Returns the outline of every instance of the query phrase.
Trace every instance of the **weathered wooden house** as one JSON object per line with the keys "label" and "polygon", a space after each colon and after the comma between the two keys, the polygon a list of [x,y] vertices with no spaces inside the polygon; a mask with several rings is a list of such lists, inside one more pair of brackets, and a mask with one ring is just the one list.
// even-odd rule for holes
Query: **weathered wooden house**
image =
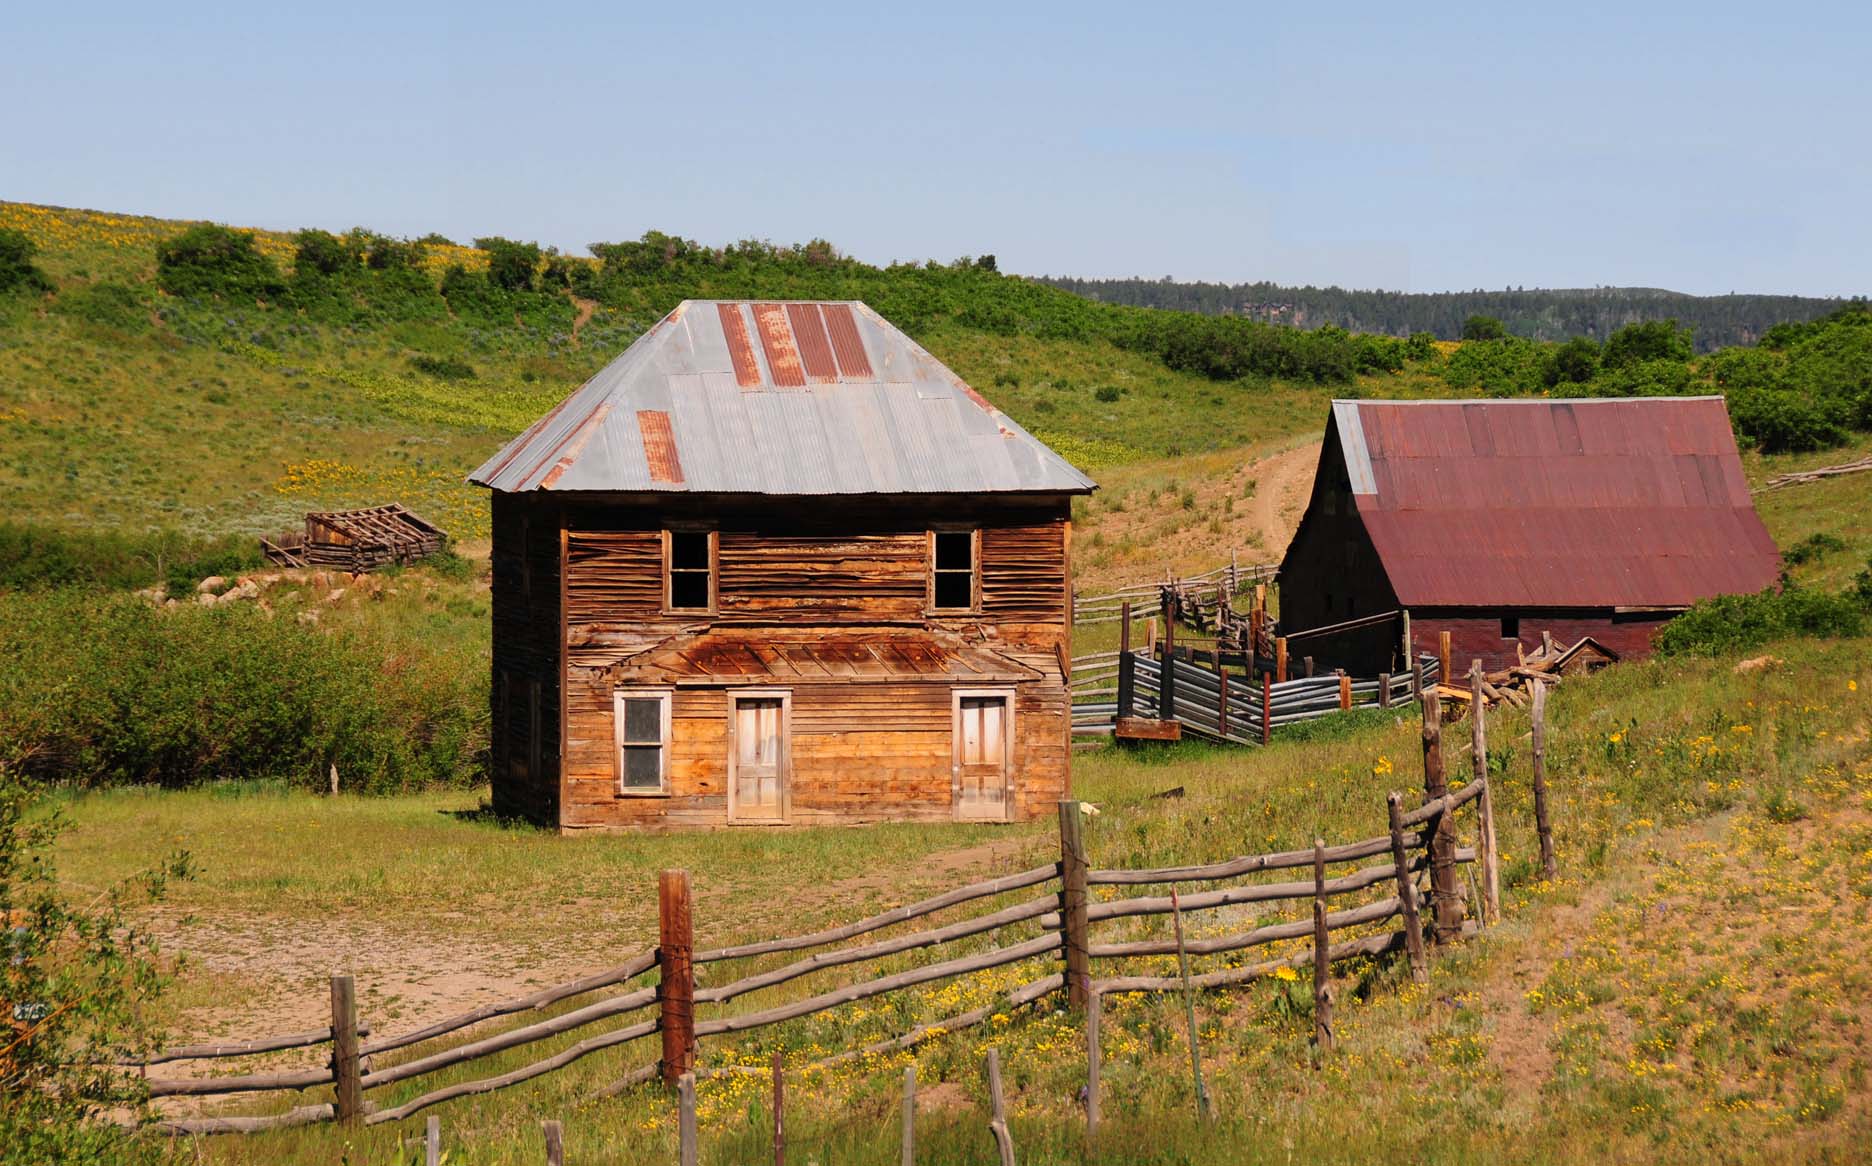
{"label": "weathered wooden house", "polygon": [[1068,791],[1069,500],[1094,484],[862,303],[683,302],[605,369],[471,475],[493,491],[493,786],[496,809],[564,829],[920,819],[1012,820],[1047,812]]}
{"label": "weathered wooden house", "polygon": [[[1566,643],[1587,635],[1625,659],[1645,656],[1660,625],[1695,601],[1715,594],[1757,592],[1778,580],[1779,554],[1753,507],[1722,397],[1627,399],[1333,402],[1310,502],[1280,569],[1281,626],[1285,631],[1333,625],[1393,610],[1406,610],[1413,653],[1436,653],[1440,634],[1449,631],[1457,668],[1478,657],[1493,669],[1515,662],[1517,643],[1531,648],[1547,630]],[[1403,666],[1405,653],[1397,622],[1381,623],[1307,641],[1319,664],[1366,675]]]}

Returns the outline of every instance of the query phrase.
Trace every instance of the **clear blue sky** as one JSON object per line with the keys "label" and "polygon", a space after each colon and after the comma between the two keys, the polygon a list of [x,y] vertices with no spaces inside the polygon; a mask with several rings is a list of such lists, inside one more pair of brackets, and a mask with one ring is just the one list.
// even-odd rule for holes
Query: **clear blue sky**
{"label": "clear blue sky", "polygon": [[1325,283],[1424,290],[1609,284],[1813,294],[1872,292],[1871,9],[1864,5],[1593,4],[1075,5],[1044,11],[1017,4],[595,4],[123,4],[9,4],[0,16],[0,198],[276,227],[365,225],[395,234],[508,235],[573,249],[655,228],[702,240],[824,238],[871,262],[996,253],[1004,271]]}

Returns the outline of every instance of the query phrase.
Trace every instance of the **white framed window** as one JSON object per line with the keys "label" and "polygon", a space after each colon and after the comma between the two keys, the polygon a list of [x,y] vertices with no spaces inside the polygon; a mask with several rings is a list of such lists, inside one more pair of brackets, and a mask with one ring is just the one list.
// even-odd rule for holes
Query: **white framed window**
{"label": "white framed window", "polygon": [[933,612],[970,612],[977,609],[979,601],[979,530],[972,528],[933,529],[929,534],[930,576],[929,605]]}
{"label": "white framed window", "polygon": [[624,796],[653,796],[667,794],[671,735],[671,694],[668,690],[620,689],[614,693],[615,762],[619,795]]}

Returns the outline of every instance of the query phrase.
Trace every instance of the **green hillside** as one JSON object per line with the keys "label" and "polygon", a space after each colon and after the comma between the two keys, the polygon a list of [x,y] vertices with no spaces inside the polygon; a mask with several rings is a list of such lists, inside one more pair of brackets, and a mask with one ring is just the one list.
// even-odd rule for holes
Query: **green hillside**
{"label": "green hillside", "polygon": [[[1088,468],[1233,445],[1318,424],[1323,383],[1351,379],[1359,340],[1269,329],[1277,348],[1326,349],[1347,371],[1312,370],[1296,355],[1293,379],[1225,382],[1167,365],[1121,314],[992,270],[992,261],[877,269],[839,258],[823,243],[784,249],[754,243],[710,253],[670,240],[598,248],[604,260],[572,259],[494,240],[484,250],[433,239],[415,245],[370,235],[239,233],[172,221],[0,203],[0,228],[26,240],[12,291],[0,293],[0,490],[9,500],[7,519],[72,528],[176,529],[195,534],[281,529],[308,508],[401,499],[467,540],[486,533],[485,498],[460,480],[467,471],[624,348],[684,296],[814,296],[864,299],[912,334],[1025,425]],[[518,253],[520,277],[498,266]]]}
{"label": "green hillside", "polygon": [[1232,317],[1096,303],[1042,283],[998,272],[993,256],[875,268],[843,256],[823,240],[785,247],[750,240],[718,248],[652,232],[633,242],[593,243],[586,258],[498,238],[397,240],[366,231],[285,234],[0,202],[0,486],[9,522],[72,529],[179,531],[193,536],[284,529],[306,509],[401,500],[468,542],[486,535],[486,499],[461,477],[686,297],[862,299],[912,335],[1025,426],[1091,471],[1275,443],[1318,429],[1327,395],[1727,394],[1740,436],[1766,453],[1833,448],[1872,428],[1872,314],[1855,302],[1813,322],[1767,328],[1760,345],[1697,356],[1689,332],[1665,321],[1627,325],[1600,343],[1546,344],[1506,334],[1498,320],[1469,320],[1462,345],[1322,328],[1307,330]]}

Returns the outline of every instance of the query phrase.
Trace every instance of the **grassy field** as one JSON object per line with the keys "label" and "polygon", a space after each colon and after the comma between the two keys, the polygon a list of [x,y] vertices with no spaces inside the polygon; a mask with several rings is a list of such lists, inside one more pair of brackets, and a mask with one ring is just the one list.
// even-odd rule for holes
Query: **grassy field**
{"label": "grassy field", "polygon": [[[1222,1122],[1206,1129],[1192,1119],[1178,1001],[1115,998],[1106,1029],[1108,1134],[1099,1161],[1391,1160],[1401,1148],[1426,1161],[1825,1161],[1864,1135],[1865,958],[1872,940],[1872,678],[1865,642],[1775,644],[1776,666],[1739,671],[1727,660],[1636,665],[1560,690],[1550,748],[1563,878],[1549,885],[1535,877],[1523,728],[1512,714],[1496,725],[1508,922],[1438,959],[1427,990],[1378,965],[1341,981],[1340,1051],[1317,1068],[1306,1044],[1311,1022],[1279,983],[1203,997],[1198,1007]],[[115,793],[76,800],[60,863],[75,887],[99,888],[172,846],[189,846],[205,868],[153,921],[194,958],[175,1001],[181,1032],[250,1033],[318,1015],[322,977],[356,941],[367,1017],[399,1027],[620,959],[650,942],[653,870],[674,863],[697,872],[700,943],[792,932],[983,874],[1022,868],[1055,846],[1048,827],[830,830],[565,840],[486,825],[463,797],[322,800],[255,789],[173,795]],[[1199,860],[1374,832],[1385,792],[1416,781],[1415,726],[1376,717],[1339,734],[1247,754],[1190,747],[1143,759],[1106,749],[1078,759],[1076,792],[1102,806],[1088,838],[1095,865]],[[989,1042],[1003,1049],[1023,1161],[1083,1161],[1075,1093],[1084,1076],[1076,1021],[1045,1009],[927,1045],[917,1057],[933,1105],[923,1124],[927,1161],[979,1161],[985,1151],[978,1055]],[[594,1103],[589,1092],[652,1053],[594,1057],[532,1086],[444,1107],[444,1124],[478,1163],[535,1161],[538,1119],[564,1119],[574,1160],[630,1162],[673,1155],[670,1102],[654,1091]],[[901,1057],[794,1080],[794,1152],[824,1163],[888,1159]],[[979,1002],[1043,968],[1017,968],[703,1047],[707,1065],[760,1061],[777,1048],[795,1064]],[[394,1161],[397,1129],[315,1130],[203,1143],[209,1160],[259,1162]],[[756,1079],[731,1076],[702,1085],[706,1161],[757,1159],[762,1115]],[[423,981],[483,966],[481,983],[456,982],[451,1006],[422,995]],[[223,967],[238,944],[267,975]]]}

